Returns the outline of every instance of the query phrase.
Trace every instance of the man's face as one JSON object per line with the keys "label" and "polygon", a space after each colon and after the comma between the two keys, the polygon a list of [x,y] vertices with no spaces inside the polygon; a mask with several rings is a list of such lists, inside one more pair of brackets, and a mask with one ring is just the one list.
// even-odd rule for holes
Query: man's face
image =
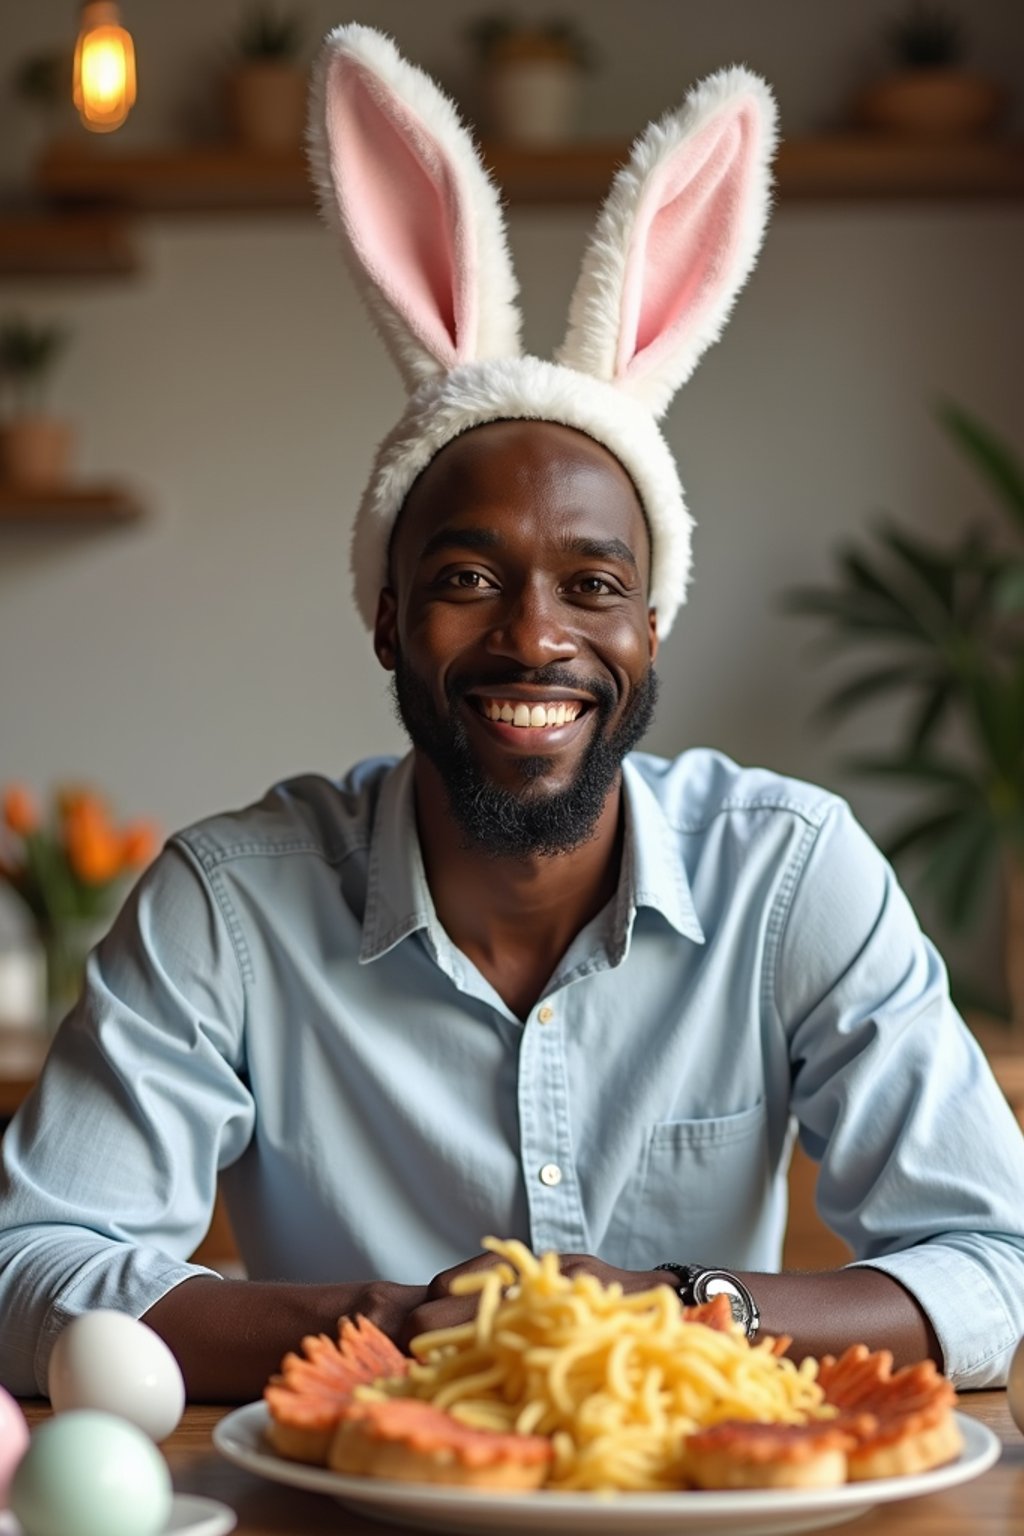
{"label": "man's face", "polygon": [[398,710],[414,745],[435,766],[468,843],[491,853],[515,856],[566,851],[589,839],[625,755],[646,730],[654,705],[655,616],[648,610],[649,544],[643,514],[628,475],[603,447],[571,429],[547,423],[507,422],[473,429],[444,448],[421,475],[406,500],[392,540],[390,583],[380,596],[374,646],[383,665],[394,671]]}

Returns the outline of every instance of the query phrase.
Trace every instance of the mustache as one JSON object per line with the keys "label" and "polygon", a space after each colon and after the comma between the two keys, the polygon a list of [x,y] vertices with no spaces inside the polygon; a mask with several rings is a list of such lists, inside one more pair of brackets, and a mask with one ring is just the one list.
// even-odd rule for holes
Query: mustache
{"label": "mustache", "polygon": [[446,690],[449,704],[464,696],[471,689],[486,691],[488,687],[525,685],[540,689],[547,687],[583,692],[593,698],[598,709],[607,711],[613,708],[617,699],[616,690],[606,678],[582,676],[570,668],[556,662],[545,667],[534,669],[507,669],[463,680],[449,679]]}

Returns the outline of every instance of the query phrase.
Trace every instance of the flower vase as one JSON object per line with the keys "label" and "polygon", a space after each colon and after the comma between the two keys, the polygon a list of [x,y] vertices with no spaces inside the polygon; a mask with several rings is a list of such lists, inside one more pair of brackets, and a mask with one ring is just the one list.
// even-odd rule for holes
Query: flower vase
{"label": "flower vase", "polygon": [[48,926],[40,934],[45,960],[46,994],[46,1011],[45,1026],[48,1033],[53,1034],[78,997],[83,984],[86,958],[101,934],[97,923],[91,919],[70,919]]}
{"label": "flower vase", "polygon": [[1006,858],[1004,868],[1005,890],[1004,941],[1005,971],[1011,1026],[1017,1044],[1024,1046],[1024,857],[1013,851]]}

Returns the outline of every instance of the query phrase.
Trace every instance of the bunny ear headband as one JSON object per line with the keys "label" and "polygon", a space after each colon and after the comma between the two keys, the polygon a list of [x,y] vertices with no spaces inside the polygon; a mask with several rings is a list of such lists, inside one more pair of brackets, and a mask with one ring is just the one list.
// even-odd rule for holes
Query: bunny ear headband
{"label": "bunny ear headband", "polygon": [[776,113],[770,90],[760,78],[738,67],[715,74],[694,89],[680,110],[647,127],[615,179],[591,240],[570,306],[568,331],[553,363],[521,354],[515,283],[499,197],[453,104],[424,72],[406,62],[384,34],[354,23],[329,33],[317,62],[311,99],[310,154],[323,213],[340,234],[359,287],[411,393],[405,413],[381,445],[357,514],[352,549],[356,601],[364,621],[372,628],[379,590],[386,584],[388,543],[395,520],[416,477],[444,445],[473,426],[511,418],[560,423],[598,440],[619,460],[633,481],[647,518],[652,548],[651,604],[664,637],[685,597],[689,573],[691,524],[674,460],[656,422],[720,331],[757,257],[767,220]]}

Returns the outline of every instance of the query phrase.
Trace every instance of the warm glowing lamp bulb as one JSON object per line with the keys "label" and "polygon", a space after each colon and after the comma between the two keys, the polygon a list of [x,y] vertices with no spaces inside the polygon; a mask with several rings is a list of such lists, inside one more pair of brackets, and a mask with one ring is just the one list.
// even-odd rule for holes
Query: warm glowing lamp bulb
{"label": "warm glowing lamp bulb", "polygon": [[111,132],[122,125],[136,99],[136,78],[134,48],[130,34],[121,26],[118,6],[110,0],[85,0],[82,9],[80,30],[75,49],[73,80],[73,101],[87,129],[96,132]]}

